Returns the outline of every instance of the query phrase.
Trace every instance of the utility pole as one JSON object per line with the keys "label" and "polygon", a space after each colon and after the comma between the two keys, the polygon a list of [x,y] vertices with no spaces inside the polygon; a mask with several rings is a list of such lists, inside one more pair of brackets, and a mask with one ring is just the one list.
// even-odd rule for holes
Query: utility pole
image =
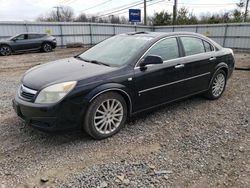
{"label": "utility pole", "polygon": [[60,22],[60,9],[61,9],[63,8],[59,6],[56,6],[52,8],[56,8],[57,17],[57,21]]}
{"label": "utility pole", "polygon": [[173,11],[173,25],[177,24],[176,23],[177,11],[177,2],[178,4],[177,0],[174,0]]}
{"label": "utility pole", "polygon": [[246,22],[248,13],[248,10],[249,0],[246,0],[246,4],[245,9],[244,18],[243,22]]}
{"label": "utility pole", "polygon": [[144,25],[147,25],[147,20],[146,7],[146,0],[144,0]]}

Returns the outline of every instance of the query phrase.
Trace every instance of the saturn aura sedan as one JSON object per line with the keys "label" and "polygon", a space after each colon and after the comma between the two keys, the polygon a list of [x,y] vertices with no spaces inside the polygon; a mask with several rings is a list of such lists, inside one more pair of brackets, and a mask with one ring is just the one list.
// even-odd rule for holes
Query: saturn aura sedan
{"label": "saturn aura sedan", "polygon": [[21,84],[13,101],[13,106],[17,114],[32,126],[43,131],[55,131],[81,128],[95,139],[102,139],[114,135],[125,125],[126,118],[155,107],[198,94],[203,94],[210,99],[218,99],[223,93],[227,80],[232,74],[234,67],[234,55],[231,49],[223,48],[211,39],[199,34],[184,32],[163,33],[147,32],[134,32],[114,36],[98,44],[81,54],[71,58],[63,59],[37,66],[27,71],[21,79]]}

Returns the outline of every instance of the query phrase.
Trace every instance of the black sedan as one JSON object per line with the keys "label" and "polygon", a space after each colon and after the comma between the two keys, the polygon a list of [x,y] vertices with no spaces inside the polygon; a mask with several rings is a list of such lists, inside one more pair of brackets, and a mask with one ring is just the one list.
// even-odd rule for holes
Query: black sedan
{"label": "black sedan", "polygon": [[44,52],[49,52],[56,48],[57,43],[56,42],[56,38],[47,34],[33,33],[24,33],[17,35],[18,36],[11,37],[5,40],[1,40],[0,43],[0,55],[5,56],[10,55],[15,52],[19,52],[32,51],[40,50]]}
{"label": "black sedan", "polygon": [[194,95],[202,93],[210,99],[218,99],[222,94],[225,88],[227,80],[232,74],[234,67],[234,58],[233,51],[227,48],[223,48],[211,39],[195,33],[165,33],[143,32],[133,32],[112,37],[100,43],[81,54],[77,56],[52,62],[35,67],[27,71],[21,80],[21,84],[13,101],[14,108],[18,115],[34,127],[44,131],[56,131],[75,128],[82,128],[90,135],[96,139],[102,139],[115,134],[121,129],[125,122],[127,117],[149,109]]}

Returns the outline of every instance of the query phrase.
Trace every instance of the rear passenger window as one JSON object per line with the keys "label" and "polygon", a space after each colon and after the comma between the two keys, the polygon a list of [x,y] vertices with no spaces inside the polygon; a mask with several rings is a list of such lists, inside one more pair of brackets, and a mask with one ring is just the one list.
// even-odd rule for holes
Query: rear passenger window
{"label": "rear passenger window", "polygon": [[177,42],[176,38],[167,38],[157,43],[150,49],[146,55],[156,55],[160,56],[163,60],[163,61],[177,58],[179,57],[179,51]]}
{"label": "rear passenger window", "polygon": [[211,44],[205,41],[203,41],[205,50],[207,52],[213,51],[213,48]]}
{"label": "rear passenger window", "polygon": [[182,42],[185,52],[186,56],[202,53],[206,52],[205,51],[203,43],[204,42],[200,39],[192,37],[181,37]]}
{"label": "rear passenger window", "polygon": [[29,34],[28,37],[29,39],[33,39],[40,38],[40,35],[38,34]]}

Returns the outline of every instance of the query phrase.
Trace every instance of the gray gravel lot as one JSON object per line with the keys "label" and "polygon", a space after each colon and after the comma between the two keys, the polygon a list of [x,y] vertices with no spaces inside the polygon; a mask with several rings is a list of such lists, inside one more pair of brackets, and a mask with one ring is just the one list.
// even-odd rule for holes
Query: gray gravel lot
{"label": "gray gravel lot", "polygon": [[[0,188],[9,187],[250,187],[250,71],[243,71],[235,70],[232,77],[229,81],[224,95],[217,101],[209,101],[200,96],[193,97],[189,99],[162,107],[151,112],[144,113],[128,122],[123,130],[116,135],[105,140],[96,141],[81,132],[73,132],[65,134],[46,134],[28,127],[17,117],[12,109],[11,102],[22,74],[29,68],[35,65],[77,54],[84,49],[77,48],[73,49],[58,49],[54,52],[46,54],[40,53],[19,54],[7,57],[0,57],[0,175]],[[250,54],[236,53],[237,65],[249,67],[250,63]]]}

